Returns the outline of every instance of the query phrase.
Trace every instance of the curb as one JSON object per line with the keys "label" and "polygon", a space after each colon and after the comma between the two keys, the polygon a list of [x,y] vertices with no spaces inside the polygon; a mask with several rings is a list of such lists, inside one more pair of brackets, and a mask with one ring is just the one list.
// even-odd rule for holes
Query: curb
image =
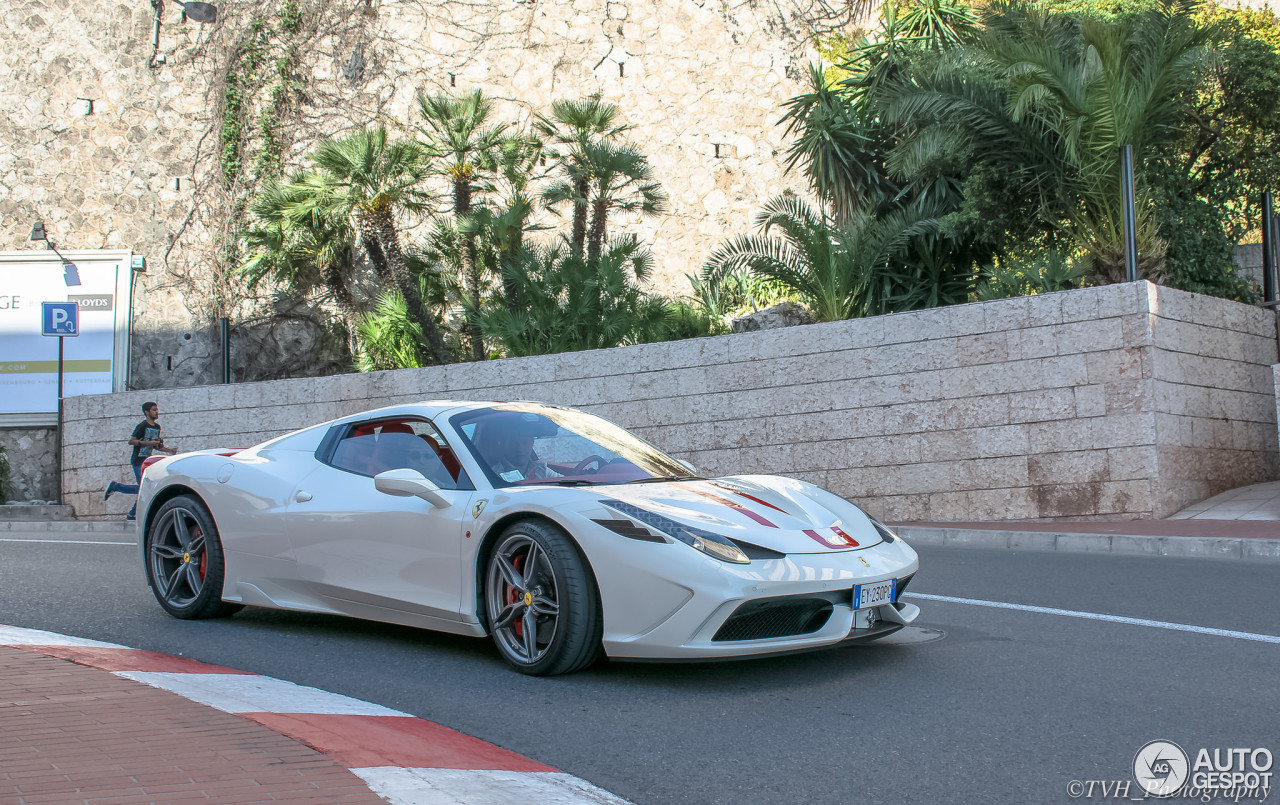
{"label": "curb", "polygon": [[534,802],[549,805],[632,805],[625,800],[580,779],[489,743],[397,710],[318,689],[177,656],[45,631],[0,625],[0,644],[73,662],[180,695],[192,701],[256,722],[330,757],[364,781],[373,792],[394,805],[506,805],[512,802]]}
{"label": "curb", "polygon": [[74,533],[84,533],[88,532],[132,535],[136,533],[136,522],[120,519],[96,521],[65,520],[26,521],[20,520],[0,520],[0,533],[9,532]]}
{"label": "curb", "polygon": [[1047,551],[1105,553],[1131,555],[1208,558],[1280,562],[1280,539],[1252,538],[1159,536],[1036,531],[966,529],[901,525],[893,528],[911,544],[941,545]]}

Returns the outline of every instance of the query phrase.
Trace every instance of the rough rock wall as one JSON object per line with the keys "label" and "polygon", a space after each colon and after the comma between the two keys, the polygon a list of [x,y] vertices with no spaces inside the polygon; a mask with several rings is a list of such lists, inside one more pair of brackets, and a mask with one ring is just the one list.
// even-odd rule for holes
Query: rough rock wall
{"label": "rough rock wall", "polygon": [[1250,306],[1153,286],[1146,281],[862,319],[613,349],[368,374],[71,398],[67,411],[65,489],[79,516],[96,518],[123,513],[126,503],[103,506],[99,492],[124,463],[113,440],[129,428],[146,393],[161,403],[168,442],[184,450],[251,445],[296,428],[372,408],[424,399],[533,399],[581,407],[609,418],[699,467],[705,474],[762,473],[801,477],[863,504],[874,514],[899,521],[1164,517],[1220,489],[1280,478],[1272,368],[1276,361],[1276,317]]}
{"label": "rough rock wall", "polygon": [[30,428],[10,429],[0,428],[0,444],[4,449],[10,465],[10,474],[8,496],[8,501],[53,501],[56,497],[56,445],[54,428]]}
{"label": "rough rock wall", "polygon": [[[466,2],[431,0],[297,0],[298,13],[285,22],[285,0],[221,0],[216,26],[184,21],[177,7],[162,1],[159,49],[152,49],[152,9],[145,0],[127,3],[90,0],[9,0],[0,14],[0,249],[25,249],[32,221],[43,220],[58,248],[130,248],[149,260],[136,292],[132,384],[146,388],[218,382],[218,362],[199,357],[217,352],[213,323],[222,315],[240,323],[271,308],[270,294],[250,292],[229,273],[230,249],[245,200],[258,175],[295,164],[320,135],[341,133],[379,118],[410,126],[413,91],[480,87],[500,101],[500,115],[525,122],[553,100],[597,93],[618,106],[671,198],[668,216],[620,223],[654,246],[656,289],[673,293],[726,234],[743,231],[766,198],[800,181],[782,174],[780,104],[798,91],[801,72],[811,56],[800,33],[845,24],[849,16],[817,0],[582,0]],[[299,356],[250,349],[242,356],[241,375],[268,378]],[[267,88],[271,69],[287,54],[288,89],[278,104]],[[228,125],[258,144],[229,158],[219,136]],[[250,88],[234,95],[237,80]]]}

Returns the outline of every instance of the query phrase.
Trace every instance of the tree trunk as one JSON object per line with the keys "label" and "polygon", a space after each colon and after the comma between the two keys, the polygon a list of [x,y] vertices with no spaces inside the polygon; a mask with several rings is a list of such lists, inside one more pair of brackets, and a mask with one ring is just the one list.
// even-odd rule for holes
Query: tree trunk
{"label": "tree trunk", "polygon": [[[465,312],[466,320],[465,327],[471,347],[473,361],[482,361],[486,359],[483,341],[483,336],[478,323],[481,278],[473,236],[465,235],[461,242],[460,255],[464,284],[470,303]],[[453,180],[454,208],[455,220],[469,213],[471,204],[471,188],[469,176],[460,176]]]}
{"label": "tree trunk", "polygon": [[365,221],[358,223],[361,243],[369,257],[374,269],[375,276],[384,284],[393,284],[394,280],[387,262],[387,257],[379,241],[373,226]]}
{"label": "tree trunk", "polygon": [[574,179],[575,196],[571,235],[572,256],[582,258],[587,232],[589,178]]}
{"label": "tree trunk", "polygon": [[450,355],[437,326],[425,305],[417,278],[410,275],[399,241],[393,217],[389,209],[378,209],[372,215],[372,224],[386,257],[387,265],[397,287],[405,298],[408,316],[419,325],[427,343],[415,345],[419,362],[424,365],[432,363],[445,364],[450,362]]}
{"label": "tree trunk", "polygon": [[602,197],[596,199],[592,205],[592,213],[591,224],[587,240],[587,261],[590,266],[597,267],[600,259],[606,233],[607,205],[607,200]]}
{"label": "tree trunk", "polygon": [[515,261],[521,253],[523,246],[523,226],[513,236],[510,248],[507,252],[504,260],[501,256],[499,261],[505,298],[508,311],[514,314],[521,310],[522,306],[520,301],[519,288],[511,274],[515,269]]}
{"label": "tree trunk", "polygon": [[354,355],[357,347],[357,332],[362,313],[345,281],[345,277],[331,266],[327,266],[322,271],[322,279],[329,294],[342,315],[342,319],[346,332],[349,351]]}

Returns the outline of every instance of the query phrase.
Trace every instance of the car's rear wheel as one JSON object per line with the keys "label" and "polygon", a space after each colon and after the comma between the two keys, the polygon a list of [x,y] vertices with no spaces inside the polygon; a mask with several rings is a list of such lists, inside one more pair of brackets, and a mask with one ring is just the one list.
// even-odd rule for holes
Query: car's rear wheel
{"label": "car's rear wheel", "polygon": [[241,605],[228,603],[221,600],[225,569],[222,547],[214,520],[202,502],[193,496],[181,495],[168,501],[149,519],[144,545],[147,580],[158,602],[172,616],[184,619],[217,617],[231,614],[241,609]]}
{"label": "car's rear wheel", "polygon": [[514,523],[501,534],[488,558],[485,577],[485,599],[489,630],[502,657],[520,672],[537,676],[570,673],[590,665],[600,653],[602,626],[599,601],[591,572],[570,539],[553,525],[533,519]]}

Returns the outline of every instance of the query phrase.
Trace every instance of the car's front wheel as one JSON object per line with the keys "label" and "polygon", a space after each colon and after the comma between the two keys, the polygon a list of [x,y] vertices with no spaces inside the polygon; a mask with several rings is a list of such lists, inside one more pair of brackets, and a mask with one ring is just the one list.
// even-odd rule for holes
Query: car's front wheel
{"label": "car's front wheel", "polygon": [[158,602],[172,616],[184,619],[217,617],[231,614],[241,609],[241,605],[228,603],[221,600],[225,569],[223,553],[216,526],[210,512],[199,499],[189,495],[180,495],[166,502],[149,519],[144,545],[147,580]]}
{"label": "car's front wheel", "polygon": [[590,570],[569,538],[553,525],[535,520],[515,522],[502,533],[488,559],[485,577],[486,609],[491,636],[505,660],[521,672],[538,676],[570,673],[590,665],[600,653],[602,627],[599,602]]}

